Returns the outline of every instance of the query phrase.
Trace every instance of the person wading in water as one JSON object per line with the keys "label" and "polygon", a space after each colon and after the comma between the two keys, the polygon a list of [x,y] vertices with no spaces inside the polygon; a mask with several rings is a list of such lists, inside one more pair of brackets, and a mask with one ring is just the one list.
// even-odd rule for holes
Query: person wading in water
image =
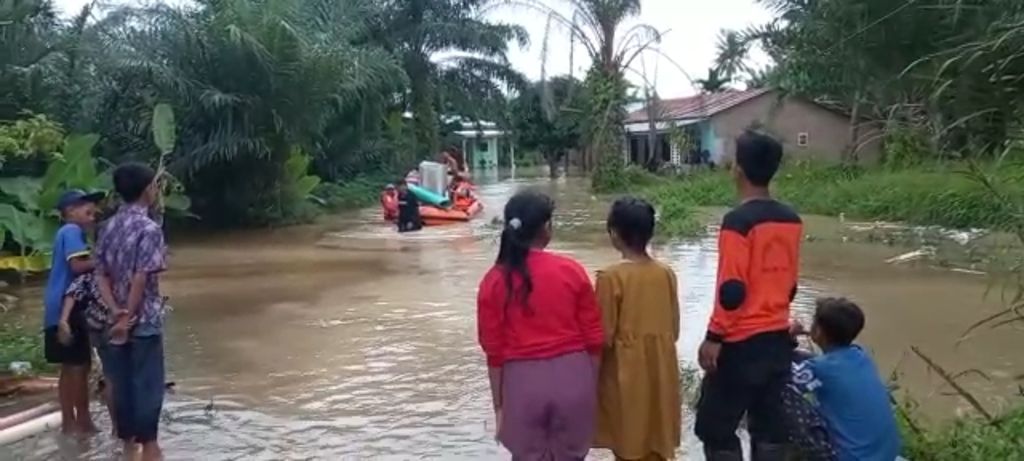
{"label": "person wading in water", "polygon": [[735,432],[744,415],[748,415],[753,461],[780,461],[784,459],[787,434],[779,420],[783,414],[782,391],[789,381],[792,349],[790,337],[790,304],[796,295],[802,225],[800,217],[789,207],[773,199],[769,192],[769,184],[779,167],[783,152],[781,144],[765,135],[749,131],[737,138],[733,172],[742,203],[724,216],[719,235],[719,259],[715,305],[705,339],[699,350],[699,364],[706,371],[698,404],[695,432],[703,443],[707,461],[742,461],[740,442]]}
{"label": "person wading in water", "polygon": [[511,452],[514,460],[584,460],[593,442],[596,415],[596,378],[604,339],[599,308],[588,274],[577,261],[544,250],[552,238],[551,222],[554,204],[548,196],[534,192],[520,192],[510,199],[504,209],[505,226],[496,262],[480,283],[477,300],[479,341],[486,356],[497,425],[497,439]]}

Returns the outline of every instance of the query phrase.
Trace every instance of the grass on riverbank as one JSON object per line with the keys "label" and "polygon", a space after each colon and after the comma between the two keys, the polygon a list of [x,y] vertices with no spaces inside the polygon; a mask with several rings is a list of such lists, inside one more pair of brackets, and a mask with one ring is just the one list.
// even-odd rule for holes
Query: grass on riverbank
{"label": "grass on riverbank", "polygon": [[10,311],[0,313],[0,368],[0,373],[6,373],[11,362],[21,361],[31,363],[33,373],[42,373],[54,371],[53,367],[47,363],[43,355],[42,338],[38,317],[39,312],[28,313],[21,309],[14,308]]}
{"label": "grass on riverbank", "polygon": [[[1007,229],[1014,220],[1009,219],[1016,211],[1007,207],[1006,201],[995,200],[993,195],[983,184],[971,177],[966,165],[952,164],[896,170],[830,167],[801,164],[791,164],[783,167],[773,184],[774,193],[802,213],[836,216],[843,215],[850,219],[892,221],[923,225],[935,225],[953,228],[978,228]],[[628,174],[631,191],[652,200],[661,212],[665,229],[693,229],[693,206],[732,206],[736,201],[733,180],[727,171],[705,171],[678,178],[663,178],[636,172]],[[1024,164],[1005,164],[998,168],[986,167],[1000,183],[1000,189],[1019,198],[1024,198]],[[691,211],[681,212],[688,207]]]}
{"label": "grass on riverbank", "polygon": [[334,211],[360,208],[375,204],[379,199],[381,190],[385,184],[394,180],[383,174],[360,176],[341,183],[328,182],[322,183],[311,194],[323,201],[323,205],[326,209]]}
{"label": "grass on riverbank", "polygon": [[1015,460],[1024,459],[1024,405],[1011,411],[993,423],[980,418],[961,418],[946,426],[930,430],[913,429],[904,417],[900,419],[904,445],[903,455],[910,460],[947,461],[974,461]]}

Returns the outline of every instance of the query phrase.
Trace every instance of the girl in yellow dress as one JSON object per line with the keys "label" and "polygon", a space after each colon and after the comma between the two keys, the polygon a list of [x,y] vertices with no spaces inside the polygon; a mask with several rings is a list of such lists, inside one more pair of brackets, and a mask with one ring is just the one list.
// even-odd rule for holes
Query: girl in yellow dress
{"label": "girl in yellow dress", "polygon": [[647,246],[653,235],[655,226],[655,210],[648,202],[635,198],[621,198],[612,205],[607,222],[607,228],[612,244],[622,255],[623,261],[597,272],[596,291],[602,312],[605,343],[599,378],[599,394],[598,425],[595,447],[613,450],[617,460],[672,460],[681,436],[681,403],[679,369],[675,344],[679,336],[680,318],[675,274],[669,267],[651,258],[647,252]]}

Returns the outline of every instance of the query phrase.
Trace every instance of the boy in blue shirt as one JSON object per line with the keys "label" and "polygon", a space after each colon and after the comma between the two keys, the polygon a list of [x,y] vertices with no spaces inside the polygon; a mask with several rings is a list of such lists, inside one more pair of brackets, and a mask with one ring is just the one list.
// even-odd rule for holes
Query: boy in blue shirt
{"label": "boy in blue shirt", "polygon": [[[822,355],[812,357],[793,365],[793,383],[815,403],[828,428],[839,461],[892,461],[898,459],[901,441],[887,390],[871,357],[859,346],[853,343],[865,325],[864,314],[856,304],[844,298],[825,298],[817,300],[810,337],[823,351]],[[794,324],[793,334],[801,334],[805,332],[799,324]]]}
{"label": "boy in blue shirt", "polygon": [[88,194],[80,190],[69,190],[60,197],[57,206],[64,224],[56,233],[53,249],[52,264],[44,295],[44,354],[47,362],[60,365],[60,375],[58,383],[58,393],[62,414],[62,431],[66,433],[95,431],[88,407],[88,379],[92,353],[85,325],[84,313],[79,309],[73,310],[66,320],[61,315],[66,290],[77,275],[94,269],[85,233],[94,226],[97,205],[104,197],[103,193]]}

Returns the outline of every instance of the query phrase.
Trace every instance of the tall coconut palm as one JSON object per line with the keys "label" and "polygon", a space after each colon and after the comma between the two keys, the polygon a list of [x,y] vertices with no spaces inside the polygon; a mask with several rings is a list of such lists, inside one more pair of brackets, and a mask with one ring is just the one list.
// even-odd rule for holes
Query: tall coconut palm
{"label": "tall coconut palm", "polygon": [[731,80],[725,77],[723,71],[717,67],[713,67],[708,69],[706,77],[695,80],[702,93],[718,93],[726,90]]}
{"label": "tall coconut palm", "polygon": [[739,75],[750,71],[749,67],[746,62],[750,47],[750,41],[746,40],[738,31],[721,31],[716,45],[717,57],[716,55],[715,65],[722,78],[731,81],[738,77]]}
{"label": "tall coconut palm", "polygon": [[592,63],[585,82],[586,99],[592,106],[586,109],[589,116],[585,124],[586,157],[584,163],[585,168],[599,167],[595,175],[595,187],[616,187],[611,184],[604,184],[604,173],[612,174],[621,169],[622,124],[626,115],[624,107],[627,97],[625,75],[637,58],[660,42],[661,32],[646,24],[637,24],[627,27],[628,23],[641,13],[641,4],[640,0],[565,0],[572,11],[570,15],[564,15],[542,2],[534,0],[521,0],[516,2],[543,11],[567,32],[572,42],[584,48]]}
{"label": "tall coconut palm", "polygon": [[504,106],[503,84],[521,88],[524,78],[511,68],[506,55],[510,40],[525,46],[528,38],[525,28],[515,25],[485,21],[481,14],[494,0],[386,0],[373,5],[375,12],[370,20],[373,40],[391,52],[401,64],[410,83],[408,104],[414,118],[417,149],[421,155],[435,151],[439,144],[439,112],[457,112],[461,115],[476,116],[500,113]]}

